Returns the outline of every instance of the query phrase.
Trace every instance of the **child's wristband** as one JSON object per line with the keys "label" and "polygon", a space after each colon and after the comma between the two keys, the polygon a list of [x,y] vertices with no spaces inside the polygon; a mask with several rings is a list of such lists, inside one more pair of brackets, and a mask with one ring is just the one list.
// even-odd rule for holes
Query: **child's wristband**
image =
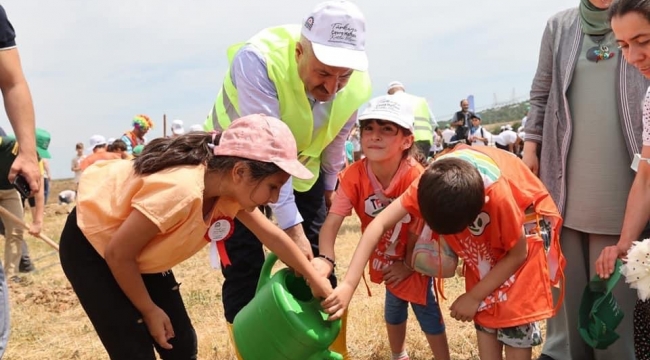
{"label": "child's wristband", "polygon": [[333,268],[336,268],[336,262],[331,258],[325,255],[321,254],[319,254],[318,257],[321,258],[325,259],[326,261],[330,262]]}

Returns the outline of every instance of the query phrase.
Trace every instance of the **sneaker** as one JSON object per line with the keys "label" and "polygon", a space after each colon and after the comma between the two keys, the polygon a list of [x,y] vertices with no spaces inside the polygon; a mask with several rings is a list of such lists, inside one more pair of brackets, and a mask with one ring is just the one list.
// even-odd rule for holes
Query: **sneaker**
{"label": "sneaker", "polygon": [[16,275],[15,275],[11,277],[10,276],[9,281],[16,284],[20,284],[25,282],[25,279]]}
{"label": "sneaker", "polygon": [[25,262],[21,261],[19,265],[19,272],[22,273],[27,273],[31,272],[35,270],[35,266],[34,265],[31,261]]}

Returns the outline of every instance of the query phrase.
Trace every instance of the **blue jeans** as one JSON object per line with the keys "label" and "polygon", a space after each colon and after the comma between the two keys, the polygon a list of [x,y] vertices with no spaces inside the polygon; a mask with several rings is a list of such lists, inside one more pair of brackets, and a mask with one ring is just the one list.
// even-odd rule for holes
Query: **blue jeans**
{"label": "blue jeans", "polygon": [[8,295],[8,290],[5,276],[4,271],[2,266],[0,266],[0,358],[1,360],[6,349],[8,340],[10,333],[10,307]]}
{"label": "blue jeans", "polygon": [[[428,288],[427,299],[426,305],[411,303],[412,308],[423,332],[428,335],[436,335],[445,333],[445,327],[441,312],[432,290],[430,281]],[[407,320],[408,314],[408,306],[409,302],[399,298],[395,295],[387,288],[386,290],[385,309],[385,322],[391,325],[398,325],[403,323]]]}

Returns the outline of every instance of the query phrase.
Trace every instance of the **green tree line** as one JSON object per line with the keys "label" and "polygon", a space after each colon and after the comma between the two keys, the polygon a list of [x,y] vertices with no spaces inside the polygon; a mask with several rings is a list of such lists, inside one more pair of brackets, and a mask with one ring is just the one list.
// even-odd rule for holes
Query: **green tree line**
{"label": "green tree line", "polygon": [[[496,108],[486,109],[477,113],[481,116],[483,126],[490,127],[487,125],[494,124],[509,123],[520,122],[522,118],[526,115],[529,107],[529,102],[526,101],[521,102]],[[445,127],[450,123],[451,119],[447,119],[443,121],[438,121],[439,127]]]}

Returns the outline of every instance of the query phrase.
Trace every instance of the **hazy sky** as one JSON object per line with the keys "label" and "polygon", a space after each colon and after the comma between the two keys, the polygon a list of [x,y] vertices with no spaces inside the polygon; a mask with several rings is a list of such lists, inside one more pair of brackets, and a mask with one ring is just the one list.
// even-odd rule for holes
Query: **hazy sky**
{"label": "hazy sky", "polygon": [[[149,114],[156,123],[148,138],[162,136],[162,116],[167,113],[168,127],[175,117],[184,120],[186,126],[203,122],[213,103],[227,67],[226,49],[229,45],[243,41],[267,26],[301,22],[319,0],[273,0],[203,1],[142,0],[44,1],[7,0],[2,2],[15,29],[23,66],[33,94],[37,125],[51,132],[52,171],[54,178],[71,178],[70,163],[76,142],[87,142],[94,133],[116,138],[130,128],[132,117],[139,113]],[[578,4],[580,0],[462,0],[448,1],[400,0],[356,0],[367,19],[367,47],[374,95],[383,94],[389,81],[401,80],[410,92],[428,99],[435,115],[444,120],[457,110],[459,99],[474,93],[477,108],[493,104],[495,93],[499,102],[511,98],[514,89],[518,98],[527,96],[537,63],[539,44],[547,19],[555,13]],[[0,111],[0,125],[10,133],[10,127],[4,111]]]}

